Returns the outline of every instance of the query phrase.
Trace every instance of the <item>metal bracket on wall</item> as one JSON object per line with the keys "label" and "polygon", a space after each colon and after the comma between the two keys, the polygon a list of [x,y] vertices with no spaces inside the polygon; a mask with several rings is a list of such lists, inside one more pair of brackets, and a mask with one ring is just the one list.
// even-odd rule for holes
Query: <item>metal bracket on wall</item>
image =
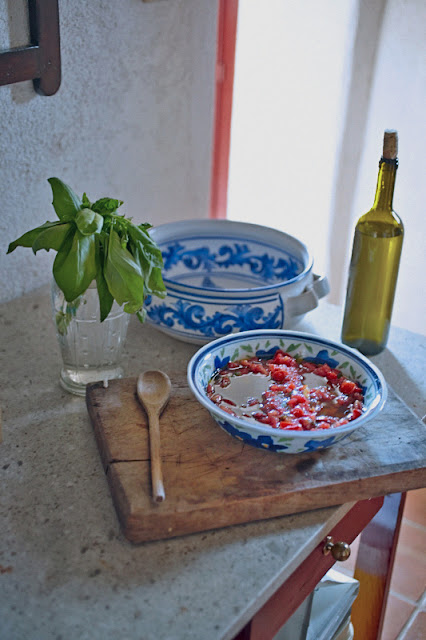
{"label": "metal bracket on wall", "polygon": [[59,19],[58,0],[28,0],[30,35],[30,42],[28,46],[20,47],[0,52],[0,86],[29,80],[33,80],[35,91],[41,95],[50,96],[58,91],[61,81],[60,39],[59,30]]}

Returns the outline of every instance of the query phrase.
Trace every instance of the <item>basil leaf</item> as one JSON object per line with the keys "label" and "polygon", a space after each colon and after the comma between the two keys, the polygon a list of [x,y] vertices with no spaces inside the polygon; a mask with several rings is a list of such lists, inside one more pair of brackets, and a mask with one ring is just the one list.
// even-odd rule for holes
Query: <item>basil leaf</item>
{"label": "basil leaf", "polygon": [[43,232],[45,229],[62,224],[60,221],[50,222],[48,221],[42,225],[27,232],[20,237],[16,240],[9,244],[7,253],[10,253],[15,250],[18,246],[25,247],[32,247],[39,234]]}
{"label": "basil leaf", "polygon": [[121,200],[105,197],[96,201],[91,207],[92,210],[99,213],[111,213],[117,210],[123,203]]}
{"label": "basil leaf", "polygon": [[53,206],[59,219],[64,222],[73,220],[78,212],[82,207],[82,203],[80,199],[70,187],[57,178],[53,177],[48,179],[52,189],[53,197]]}
{"label": "basil leaf", "polygon": [[136,313],[141,311],[142,307],[138,302],[133,303],[129,302],[128,302],[124,305],[123,309],[125,312],[131,314]]}
{"label": "basil leaf", "polygon": [[139,321],[143,324],[146,318],[147,314],[147,312],[145,308],[142,308],[140,311],[136,312],[136,316],[137,316]]}
{"label": "basil leaf", "polygon": [[103,273],[104,259],[104,239],[97,235],[96,240],[96,264],[97,272],[96,279],[100,308],[100,321],[103,322],[106,318],[111,310],[114,300],[114,299],[109,290]]}
{"label": "basil leaf", "polygon": [[107,317],[111,310],[114,300],[114,299],[110,292],[106,281],[102,272],[98,272],[96,278],[97,288],[99,300],[100,308],[100,321],[103,322]]}
{"label": "basil leaf", "polygon": [[151,294],[161,298],[166,297],[166,288],[163,281],[160,267],[154,267],[150,261],[145,256],[142,252],[139,242],[136,244],[132,242],[130,244],[132,253],[139,264],[144,278],[145,288],[146,294]]}
{"label": "basil leaf", "polygon": [[39,233],[32,246],[32,249],[35,255],[39,249],[44,249],[48,251],[51,249],[58,251],[65,239],[67,234],[71,228],[71,223],[63,223],[59,222],[59,223],[45,229]]}
{"label": "basil leaf", "polygon": [[163,281],[162,276],[161,268],[157,267],[153,267],[148,277],[145,281],[146,292],[161,298],[166,297],[167,291]]}
{"label": "basil leaf", "polygon": [[130,237],[129,242],[129,249],[135,260],[138,264],[140,268],[144,280],[146,280],[149,276],[152,266],[143,253],[139,242],[134,242]]}
{"label": "basil leaf", "polygon": [[120,305],[127,303],[136,304],[138,309],[143,305],[144,297],[144,280],[139,266],[131,254],[127,249],[122,247],[119,236],[115,230],[111,229],[107,256],[104,268],[104,275],[110,292]]}
{"label": "basil leaf", "polygon": [[128,233],[134,244],[139,246],[139,249],[148,261],[155,267],[163,267],[163,260],[161,251],[155,241],[149,236],[148,232],[143,230],[139,227],[129,223],[128,226]]}
{"label": "basil leaf", "polygon": [[86,193],[84,193],[82,197],[82,207],[85,208],[91,208],[91,203],[88,198]]}
{"label": "basil leaf", "polygon": [[84,293],[91,283],[96,277],[97,273],[95,251],[96,244],[94,235],[86,236],[82,235],[77,229],[72,229],[68,234],[56,256],[53,266],[53,274],[57,284],[63,292],[67,302],[71,302]]}
{"label": "basil leaf", "polygon": [[103,217],[97,213],[90,209],[86,208],[80,210],[77,214],[75,218],[75,222],[80,232],[84,235],[89,235],[93,233],[98,233],[102,230],[103,224]]}

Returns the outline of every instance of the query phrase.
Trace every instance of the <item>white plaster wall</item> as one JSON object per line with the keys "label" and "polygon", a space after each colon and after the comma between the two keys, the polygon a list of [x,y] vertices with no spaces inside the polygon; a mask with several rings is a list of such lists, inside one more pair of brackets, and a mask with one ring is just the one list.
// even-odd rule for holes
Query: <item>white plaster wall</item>
{"label": "white plaster wall", "polygon": [[232,219],[264,224],[285,231],[306,243],[314,258],[314,267],[317,273],[324,275],[329,251],[327,226],[334,176],[334,167],[339,133],[338,124],[347,89],[346,58],[341,54],[353,39],[355,0],[302,0],[298,2],[268,1],[268,11],[259,12],[257,3],[250,0],[240,0],[234,87],[228,201],[228,216]]}
{"label": "white plaster wall", "polygon": [[[162,0],[145,4],[142,0],[59,0],[62,67],[62,82],[58,93],[50,98],[35,94],[31,82],[0,87],[0,188],[2,203],[0,219],[0,301],[6,301],[33,289],[50,280],[54,254],[41,251],[35,257],[30,249],[19,248],[6,256],[8,244],[24,232],[48,220],[56,220],[48,178],[56,175],[81,194],[84,190],[92,200],[104,196],[118,197],[125,202],[121,210],[138,222],[162,223],[174,220],[208,216],[214,101],[214,76],[217,6],[215,0]],[[0,49],[27,44],[26,0],[9,0],[0,4]]]}

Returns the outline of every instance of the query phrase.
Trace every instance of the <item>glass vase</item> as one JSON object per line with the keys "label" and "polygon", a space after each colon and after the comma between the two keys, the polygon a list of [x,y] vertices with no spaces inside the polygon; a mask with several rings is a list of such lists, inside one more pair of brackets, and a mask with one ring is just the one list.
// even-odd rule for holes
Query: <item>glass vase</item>
{"label": "glass vase", "polygon": [[114,301],[111,311],[105,320],[101,324],[99,302],[96,282],[92,283],[85,293],[71,303],[66,301],[63,293],[53,279],[51,293],[53,317],[63,362],[63,366],[60,375],[60,383],[63,388],[74,394],[84,396],[86,392],[86,385],[93,382],[101,381],[105,382],[111,379],[123,377],[124,372],[121,365],[122,351],[125,343],[130,316]]}

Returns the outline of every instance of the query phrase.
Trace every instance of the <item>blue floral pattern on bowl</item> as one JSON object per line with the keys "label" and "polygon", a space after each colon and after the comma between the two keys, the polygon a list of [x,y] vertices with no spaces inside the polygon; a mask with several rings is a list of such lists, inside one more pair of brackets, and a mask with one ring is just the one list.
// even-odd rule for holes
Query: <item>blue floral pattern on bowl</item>
{"label": "blue floral pattern on bowl", "polygon": [[151,296],[145,302],[148,318],[156,324],[170,329],[186,331],[190,335],[213,338],[235,332],[266,328],[278,328],[282,326],[284,319],[283,305],[278,296],[261,306],[247,304],[237,305],[221,306],[221,311],[215,310],[209,302],[205,305],[197,303],[193,304],[176,296],[169,292],[168,302],[154,303]]}
{"label": "blue floral pattern on bowl", "polygon": [[[368,359],[349,347],[310,334],[281,330],[269,330],[267,331],[250,331],[221,338],[214,341],[198,350],[189,363],[188,368],[188,383],[195,396],[208,411],[219,426],[232,436],[249,445],[276,452],[295,453],[312,452],[330,447],[341,441],[380,412],[386,400],[387,390],[385,380],[380,372]],[[364,393],[364,411],[360,417],[343,426],[328,430],[293,431],[276,429],[251,420],[246,420],[229,415],[208,399],[205,389],[213,374],[228,363],[252,355],[260,357],[272,357],[279,348],[296,357],[337,368],[350,378],[356,381],[362,386]]]}
{"label": "blue floral pattern on bowl", "polygon": [[[259,284],[288,281],[298,276],[305,269],[302,261],[289,253],[283,255],[277,255],[277,250],[272,247],[260,242],[246,242],[242,243],[225,241],[219,236],[206,239],[201,237],[190,238],[184,242],[180,241],[171,242],[166,245],[160,245],[162,252],[164,264],[164,278],[173,276],[174,280],[182,276],[187,277],[187,270],[210,275],[209,281],[203,280],[205,288],[222,288],[215,284],[211,273],[216,273],[219,277],[222,272],[234,269],[234,273],[242,275],[247,274],[255,277]],[[204,242],[208,243],[212,249],[207,246],[198,246]]]}
{"label": "blue floral pattern on bowl", "polygon": [[[290,444],[294,439],[290,437],[282,437],[277,441],[272,436],[266,435],[260,435],[255,438],[249,433],[237,428],[227,421],[220,421],[217,417],[213,416],[219,426],[229,434],[245,443],[255,447],[277,452],[289,452]],[[339,437],[333,435],[322,439],[308,440],[297,450],[290,451],[293,453],[298,453],[311,452],[327,448],[347,437],[350,434],[344,434]]]}
{"label": "blue floral pattern on bowl", "polygon": [[261,435],[255,438],[250,434],[234,427],[230,422],[216,419],[221,428],[234,437],[242,441],[243,442],[259,448],[269,449],[275,451],[281,451],[289,448],[284,444],[274,444],[274,441],[271,436]]}

